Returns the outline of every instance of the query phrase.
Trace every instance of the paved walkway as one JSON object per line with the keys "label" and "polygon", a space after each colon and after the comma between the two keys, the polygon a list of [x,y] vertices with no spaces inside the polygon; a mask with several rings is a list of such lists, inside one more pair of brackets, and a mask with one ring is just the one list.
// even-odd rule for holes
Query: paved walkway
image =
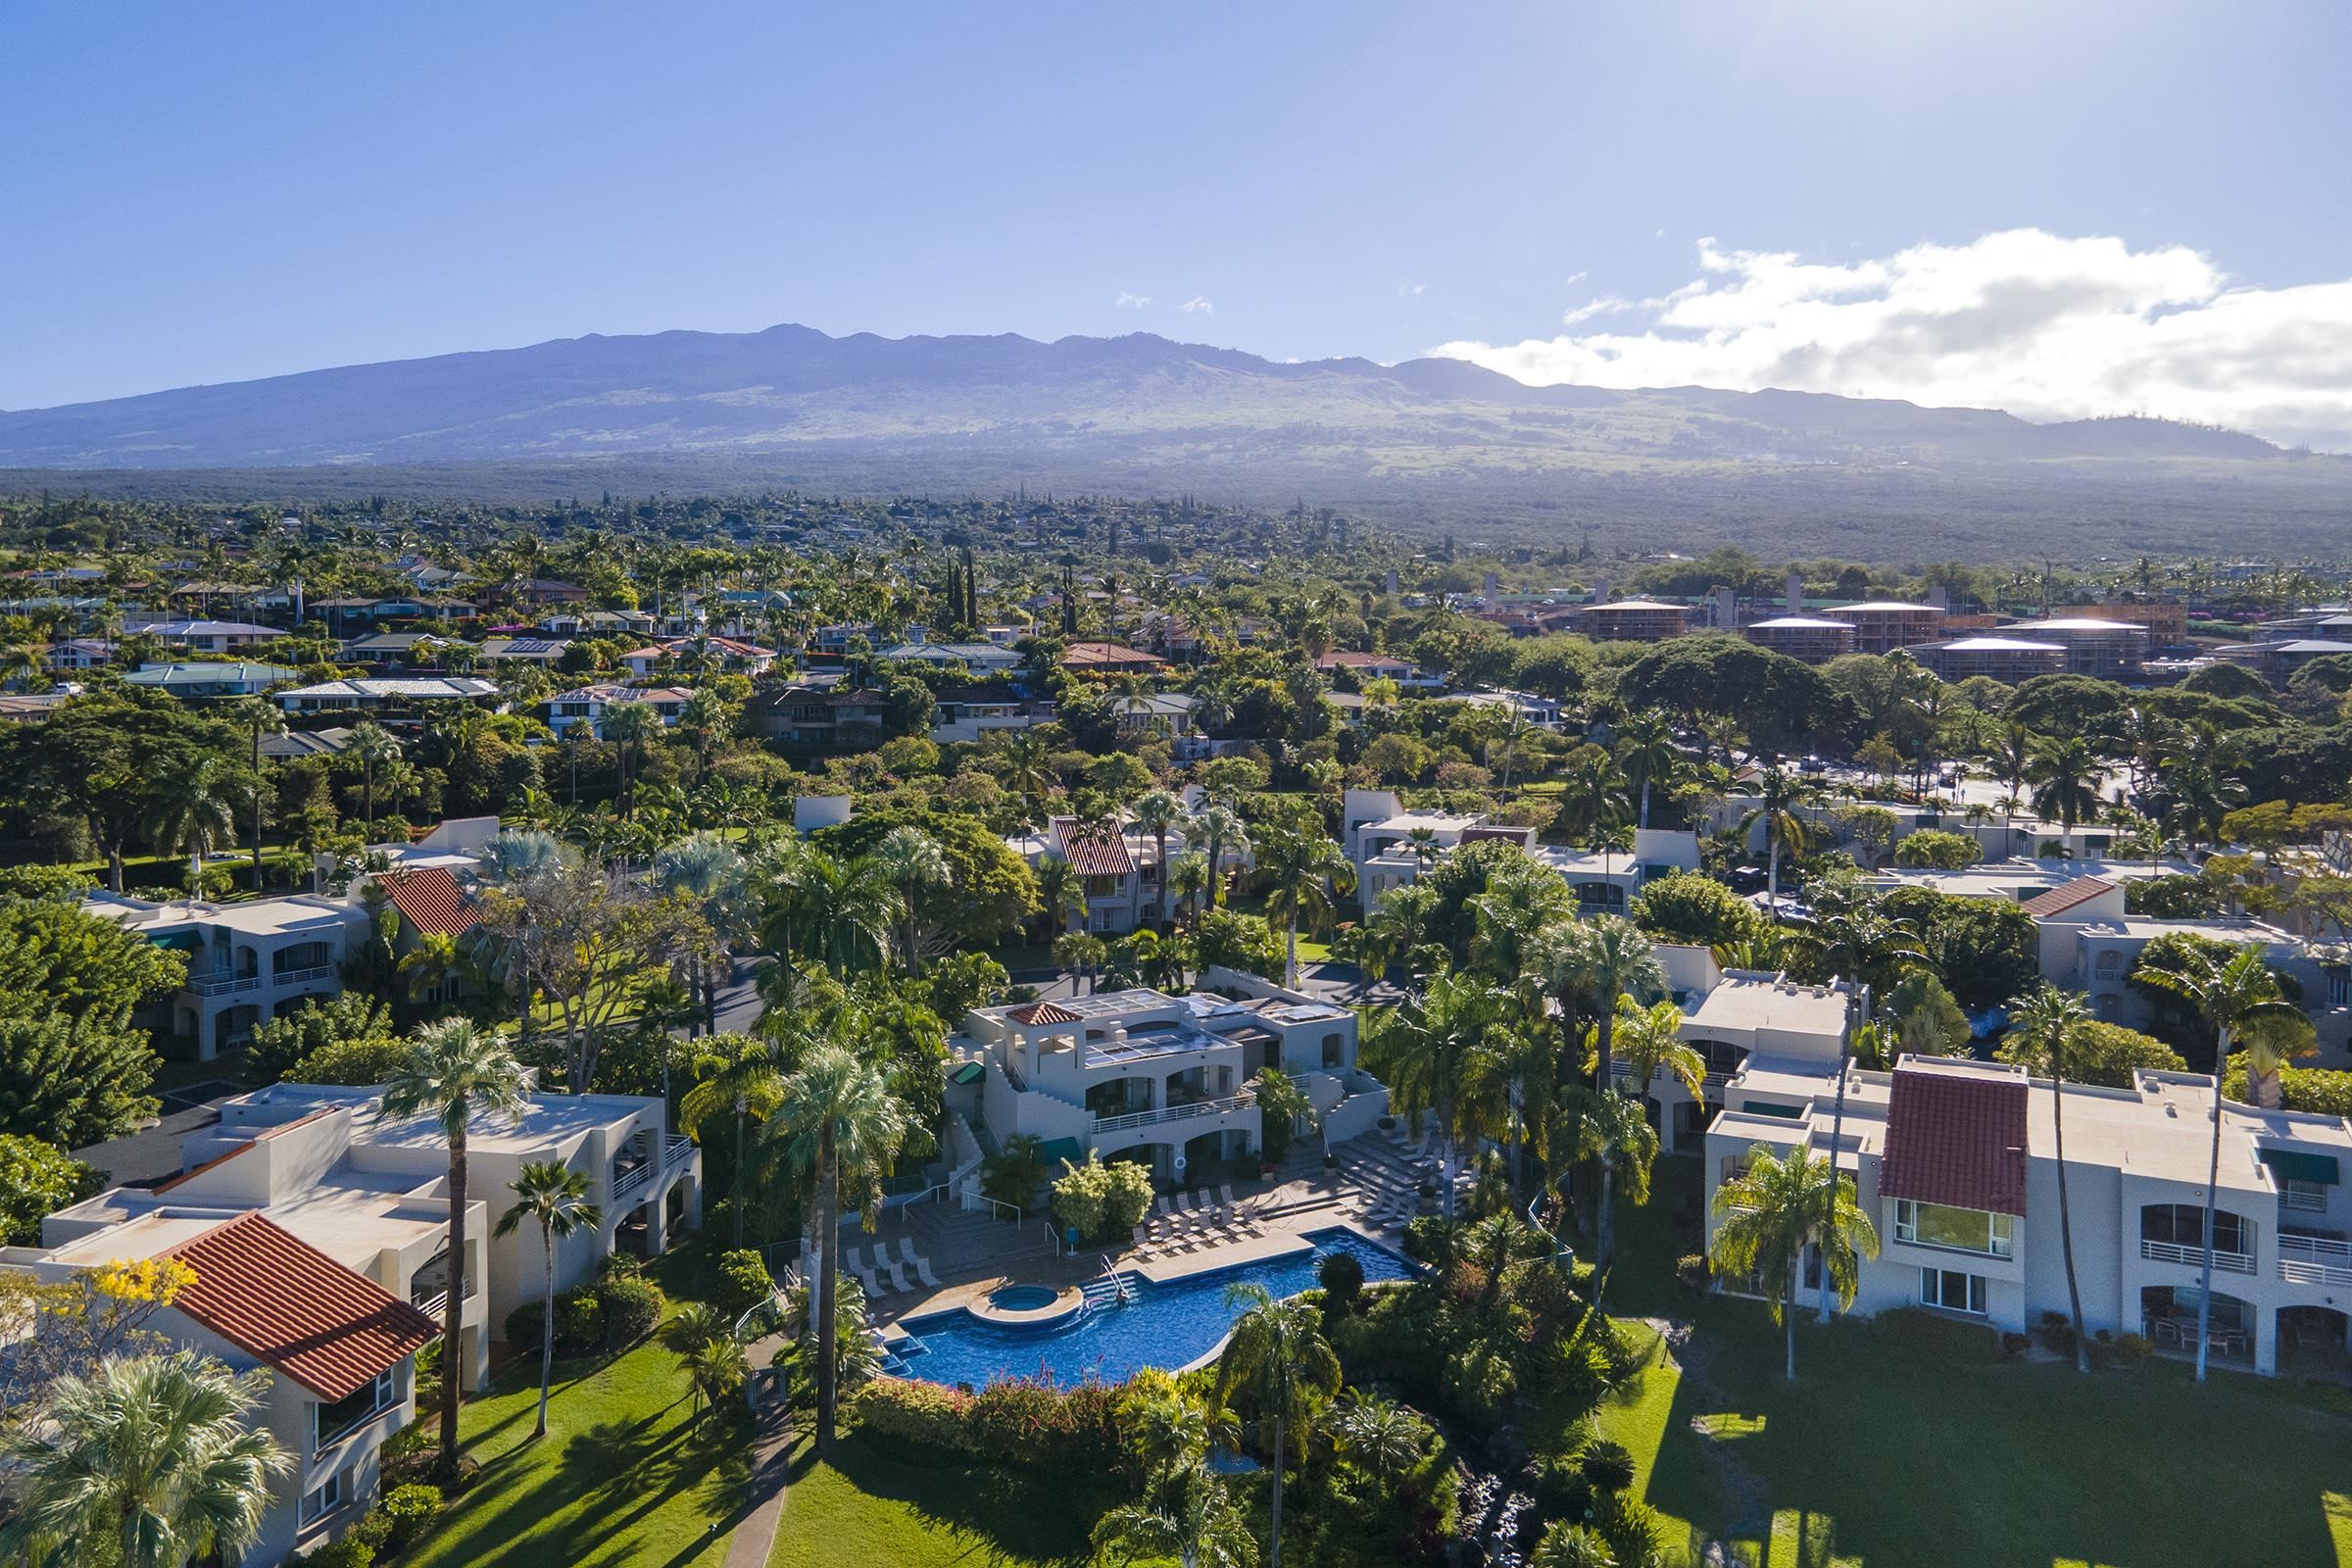
{"label": "paved walkway", "polygon": [[731,1536],[723,1568],[765,1568],[781,1522],[786,1494],[786,1480],[796,1431],[780,1402],[768,1405],[760,1414],[753,1447],[754,1466],[747,1496],[750,1509]]}

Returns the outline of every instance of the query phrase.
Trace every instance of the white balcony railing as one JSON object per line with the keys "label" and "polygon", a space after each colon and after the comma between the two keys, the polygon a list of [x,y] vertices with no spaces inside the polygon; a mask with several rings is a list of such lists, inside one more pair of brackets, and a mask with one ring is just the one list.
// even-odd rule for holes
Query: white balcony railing
{"label": "white balcony railing", "polygon": [[[2204,1252],[2201,1246],[2173,1244],[2144,1239],[2140,1242],[2140,1254],[2143,1259],[2177,1263],[2202,1267]],[[2255,1271],[2253,1258],[2250,1254],[2217,1250],[2213,1255],[2213,1266],[2217,1271],[2252,1275]]]}
{"label": "white balcony railing", "polygon": [[183,984],[186,990],[199,996],[214,996],[260,989],[265,981],[259,975],[216,974],[192,976]]}
{"label": "white balcony railing", "polygon": [[682,1135],[672,1135],[665,1138],[663,1145],[663,1163],[665,1168],[683,1162],[689,1155],[693,1147],[693,1139]]}
{"label": "white balcony railing", "polygon": [[2280,1236],[2278,1277],[2290,1283],[2352,1287],[2352,1244],[2340,1239]]}
{"label": "white balcony railing", "polygon": [[612,1200],[616,1201],[650,1183],[656,1173],[656,1167],[651,1161],[637,1165],[612,1179],[611,1191]]}
{"label": "white balcony railing", "polygon": [[1167,1122],[1218,1115],[1248,1107],[1254,1102],[1254,1093],[1245,1093],[1227,1098],[1202,1101],[1113,1116],[1095,1118],[1090,1129],[1096,1134],[1121,1131]]}

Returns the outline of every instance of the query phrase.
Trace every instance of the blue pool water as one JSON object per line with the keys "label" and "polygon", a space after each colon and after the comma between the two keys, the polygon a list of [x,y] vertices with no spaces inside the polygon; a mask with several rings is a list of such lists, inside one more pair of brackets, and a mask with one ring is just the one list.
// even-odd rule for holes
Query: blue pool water
{"label": "blue pool water", "polygon": [[1059,1326],[1028,1328],[985,1324],[959,1308],[906,1321],[902,1325],[914,1340],[900,1351],[899,1374],[944,1384],[982,1387],[998,1376],[1045,1376],[1058,1385],[1074,1384],[1091,1375],[1115,1383],[1146,1367],[1180,1368],[1209,1353],[1225,1336],[1237,1314],[1225,1304],[1225,1291],[1236,1282],[1253,1282],[1280,1298],[1316,1287],[1321,1258],[1339,1250],[1353,1254],[1361,1264],[1368,1284],[1411,1277],[1415,1265],[1350,1230],[1333,1229],[1308,1235],[1313,1250],[1209,1272],[1163,1284],[1137,1282],[1128,1305],[1090,1306],[1076,1319]]}

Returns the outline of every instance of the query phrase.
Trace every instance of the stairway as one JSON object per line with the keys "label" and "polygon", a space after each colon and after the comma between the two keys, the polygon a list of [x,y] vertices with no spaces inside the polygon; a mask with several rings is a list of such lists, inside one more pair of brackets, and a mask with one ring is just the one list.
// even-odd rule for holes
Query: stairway
{"label": "stairway", "polygon": [[1100,1275],[1082,1288],[1083,1309],[1089,1311],[1120,1305],[1119,1297],[1123,1288],[1128,1303],[1137,1300],[1146,1287],[1142,1277],[1131,1272],[1121,1271],[1114,1274]]}

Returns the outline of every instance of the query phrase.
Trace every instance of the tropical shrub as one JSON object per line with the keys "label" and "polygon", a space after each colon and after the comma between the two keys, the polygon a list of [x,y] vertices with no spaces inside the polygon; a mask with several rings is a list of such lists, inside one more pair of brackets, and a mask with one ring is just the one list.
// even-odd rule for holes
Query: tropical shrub
{"label": "tropical shrub", "polygon": [[1677,1280],[1688,1289],[1697,1292],[1705,1292],[1711,1280],[1711,1268],[1707,1258],[1702,1252],[1679,1256],[1676,1265]]}
{"label": "tropical shrub", "polygon": [[1335,1251],[1324,1258],[1319,1266],[1317,1276],[1323,1292],[1323,1302],[1327,1319],[1348,1316],[1357,1308],[1364,1285],[1364,1273],[1361,1262],[1350,1253]]}
{"label": "tropical shrub", "polygon": [[[2136,1069],[2182,1071],[2187,1066],[2180,1054],[2162,1041],[2133,1029],[2100,1020],[2087,1020],[2078,1025],[2067,1052],[2066,1072],[2069,1081],[2111,1088],[2131,1088]],[[2014,1034],[2005,1037],[1995,1055],[1997,1060],[2025,1066],[2037,1075],[2048,1076],[2049,1063],[2040,1045]]]}
{"label": "tropical shrub", "polygon": [[1577,1457],[1577,1468],[1582,1478],[1594,1494],[1623,1492],[1633,1485],[1636,1474],[1635,1457],[1623,1445],[1604,1439],[1597,1439],[1586,1445]]}
{"label": "tropical shrub", "polygon": [[1039,1379],[999,1379],[973,1396],[968,1414],[971,1451],[1002,1461],[1021,1464],[1051,1476],[1088,1473],[1118,1451],[1117,1390],[1092,1379],[1064,1390]]}
{"label": "tropical shrub", "polygon": [[1628,913],[1645,933],[1661,941],[1717,948],[1734,945],[1765,934],[1767,922],[1759,910],[1721,882],[1701,874],[1678,871],[1647,884],[1633,902]]}
{"label": "tropical shrub", "polygon": [[[604,1337],[603,1315],[595,1287],[582,1287],[562,1294],[557,1299],[555,1322],[555,1348],[557,1355],[568,1357],[585,1354],[597,1348]],[[533,1348],[542,1342],[545,1301],[530,1301],[519,1304],[508,1313],[504,1325],[509,1344]]]}
{"label": "tropical shrub", "polygon": [[864,1386],[848,1409],[861,1431],[902,1442],[951,1451],[969,1451],[973,1396],[923,1381],[882,1377]]}
{"label": "tropical shrub", "polygon": [[104,1187],[104,1174],[39,1139],[0,1133],[0,1245],[36,1245],[40,1240],[41,1220],[60,1209],[94,1195]]}
{"label": "tropical shrub", "polygon": [[382,1512],[389,1524],[388,1544],[396,1551],[405,1549],[421,1538],[443,1505],[443,1496],[437,1489],[428,1485],[411,1483],[394,1488],[383,1497]]}
{"label": "tropical shrub", "polygon": [[1461,1227],[1458,1222],[1441,1215],[1419,1215],[1408,1222],[1403,1239],[1403,1249],[1408,1255],[1443,1272],[1450,1268],[1459,1250]]}
{"label": "tropical shrub", "polygon": [[[2337,1117],[2352,1116],[2352,1070],[2286,1067],[2279,1070],[2282,1108],[2292,1111],[2303,1111]],[[2247,1068],[2242,1056],[2236,1056],[2225,1080],[2225,1095],[2244,1102],[2247,1094],[2246,1077]]]}
{"label": "tropical shrub", "polygon": [[1490,1424],[1507,1419],[1518,1393],[1517,1374],[1508,1352],[1492,1343],[1482,1342],[1471,1347],[1467,1353],[1448,1360],[1440,1378],[1449,1408],[1465,1417]]}
{"label": "tropical shrub", "polygon": [[651,1335],[660,1323],[665,1299],[660,1290],[650,1281],[633,1274],[609,1275],[595,1289],[601,1322],[602,1340],[607,1348],[617,1349],[633,1345]]}
{"label": "tropical shrub", "polygon": [[1982,848],[1978,840],[1969,835],[1935,829],[1922,829],[1905,836],[1895,847],[1893,858],[1896,866],[1959,870],[1982,859]]}
{"label": "tropical shrub", "polygon": [[1064,1159],[1062,1175],[1053,1186],[1053,1207],[1056,1218],[1089,1242],[1117,1237],[1130,1231],[1151,1209],[1153,1195],[1151,1168],[1128,1159],[1104,1162],[1097,1152],[1090,1152],[1086,1165],[1074,1165]]}
{"label": "tropical shrub", "polygon": [[1617,1568],[1651,1568],[1660,1561],[1666,1532],[1656,1511],[1645,1502],[1624,1492],[1596,1494],[1592,1500],[1592,1528],[1606,1544]]}
{"label": "tropical shrub", "polygon": [[737,1317],[773,1295],[774,1284],[760,1253],[757,1250],[745,1249],[722,1252],[717,1265],[718,1281],[713,1303],[730,1318]]}
{"label": "tropical shrub", "polygon": [[2114,1340],[2112,1349],[2116,1361],[2127,1369],[2141,1365],[2152,1356],[2152,1345],[2145,1337],[2135,1333],[2125,1333]]}

